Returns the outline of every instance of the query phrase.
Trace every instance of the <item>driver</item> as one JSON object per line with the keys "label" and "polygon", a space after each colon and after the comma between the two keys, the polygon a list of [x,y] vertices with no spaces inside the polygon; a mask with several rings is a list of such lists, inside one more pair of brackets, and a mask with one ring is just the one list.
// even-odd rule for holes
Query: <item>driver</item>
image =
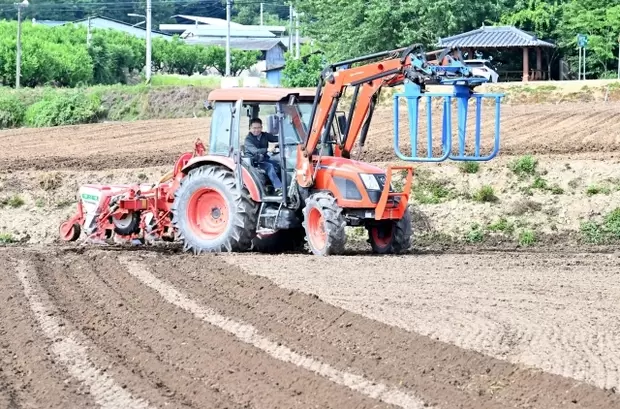
{"label": "driver", "polygon": [[268,156],[267,154],[269,142],[278,142],[278,137],[270,133],[262,132],[262,122],[260,118],[253,118],[250,122],[250,131],[246,137],[244,142],[245,152],[252,158],[252,162],[257,166],[265,170],[275,189],[277,195],[281,194],[282,184],[279,175],[280,168],[279,163]]}

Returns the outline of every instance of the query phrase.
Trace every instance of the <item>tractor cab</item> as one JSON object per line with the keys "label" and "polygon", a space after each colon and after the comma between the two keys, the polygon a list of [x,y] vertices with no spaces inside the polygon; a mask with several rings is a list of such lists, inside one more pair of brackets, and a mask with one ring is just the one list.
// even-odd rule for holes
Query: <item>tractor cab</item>
{"label": "tractor cab", "polygon": [[[208,148],[208,154],[228,157],[232,159],[238,151],[241,166],[249,172],[259,187],[263,201],[284,202],[282,196],[277,196],[273,185],[265,169],[258,165],[246,148],[247,139],[250,134],[250,124],[255,117],[261,120],[263,132],[275,136],[277,141],[269,143],[269,159],[278,164],[278,175],[284,190],[288,189],[295,175],[297,146],[306,139],[315,93],[306,89],[266,88],[226,88],[212,91],[209,95],[206,108],[212,110],[212,115]],[[295,121],[298,117],[302,124]]]}

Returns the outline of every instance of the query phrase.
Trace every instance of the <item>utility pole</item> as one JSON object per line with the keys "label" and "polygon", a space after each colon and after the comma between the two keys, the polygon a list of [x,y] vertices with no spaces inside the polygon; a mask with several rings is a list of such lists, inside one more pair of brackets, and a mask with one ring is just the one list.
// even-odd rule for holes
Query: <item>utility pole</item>
{"label": "utility pole", "polygon": [[21,78],[22,74],[21,72],[22,66],[22,9],[29,6],[28,0],[25,0],[20,3],[13,3],[14,6],[17,7],[17,63],[15,69],[15,88],[19,88]]}
{"label": "utility pole", "polygon": [[88,19],[87,34],[87,46],[90,46],[91,38],[92,37],[91,32],[91,18],[89,15]]}
{"label": "utility pole", "polygon": [[618,41],[619,48],[618,53],[618,78],[620,81],[620,36],[619,34]]}
{"label": "utility pole", "polygon": [[289,51],[292,51],[293,43],[293,9],[292,2],[289,7],[289,43],[288,45]]}
{"label": "utility pole", "polygon": [[21,68],[21,24],[22,16],[21,14],[22,8],[28,7],[29,3],[28,0],[24,0],[20,3],[13,3],[17,7],[18,13],[18,19],[17,40],[17,44],[16,67],[16,89],[20,88]]}
{"label": "utility pole", "polygon": [[230,33],[231,11],[231,0],[226,0],[226,4],[227,26],[226,49],[226,69],[225,76],[228,77],[230,76],[231,65],[230,38]]}
{"label": "utility pole", "polygon": [[297,11],[295,11],[296,24],[296,28],[295,32],[296,36],[296,59],[299,59],[300,57],[300,47],[299,28],[299,15]]}
{"label": "utility pole", "polygon": [[146,82],[150,83],[151,78],[152,64],[152,55],[151,26],[152,23],[151,18],[152,4],[152,0],[147,0],[146,3],[146,65]]}
{"label": "utility pole", "polygon": [[262,27],[263,23],[263,7],[264,3],[261,2],[260,5],[260,24]]}

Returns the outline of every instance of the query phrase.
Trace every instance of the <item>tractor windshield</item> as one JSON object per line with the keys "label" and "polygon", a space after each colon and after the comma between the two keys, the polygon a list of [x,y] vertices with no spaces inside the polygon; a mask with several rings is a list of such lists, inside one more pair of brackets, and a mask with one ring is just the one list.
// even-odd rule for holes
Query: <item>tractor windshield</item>
{"label": "tractor windshield", "polygon": [[282,106],[284,115],[283,130],[286,144],[300,144],[305,140],[306,136],[300,129],[298,124],[296,124],[298,114],[301,115],[301,120],[306,130],[306,132],[309,127],[310,116],[312,111],[312,103],[308,102],[300,102],[293,106],[286,104]]}

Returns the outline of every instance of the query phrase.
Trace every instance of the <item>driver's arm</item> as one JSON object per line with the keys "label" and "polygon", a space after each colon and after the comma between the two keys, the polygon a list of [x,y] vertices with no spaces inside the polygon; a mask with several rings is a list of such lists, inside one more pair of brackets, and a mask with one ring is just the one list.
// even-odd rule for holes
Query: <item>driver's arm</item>
{"label": "driver's arm", "polygon": [[267,138],[268,141],[273,143],[277,143],[278,142],[278,138],[277,136],[267,132],[264,133],[264,134]]}

